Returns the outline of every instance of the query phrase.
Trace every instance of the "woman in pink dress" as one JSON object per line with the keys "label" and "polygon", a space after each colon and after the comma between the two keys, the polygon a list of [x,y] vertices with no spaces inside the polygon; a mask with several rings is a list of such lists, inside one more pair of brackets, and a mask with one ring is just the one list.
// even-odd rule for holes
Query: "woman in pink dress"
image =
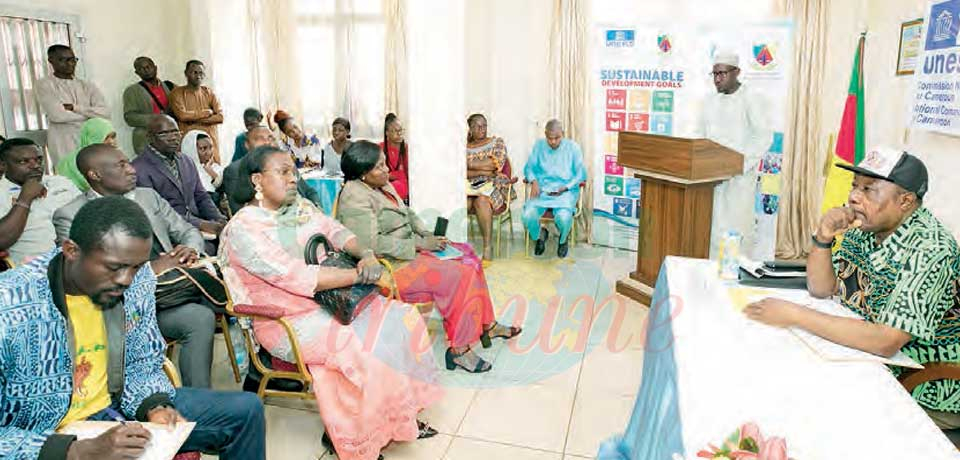
{"label": "woman in pink dress", "polygon": [[[225,277],[235,303],[270,305],[282,310],[297,332],[301,352],[313,379],[313,390],[325,427],[324,444],[333,447],[341,460],[376,460],[382,448],[392,441],[409,441],[434,435],[435,431],[417,420],[417,413],[440,398],[442,390],[436,385],[436,366],[428,349],[418,341],[425,339],[426,327],[417,310],[410,305],[377,296],[349,325],[343,326],[312,299],[315,292],[360,284],[388,284],[389,280],[372,251],[361,246],[351,232],[304,200],[298,198],[294,163],[289,154],[275,147],[265,146],[256,149],[244,158],[234,199],[248,204],[236,213],[223,232],[220,257]],[[360,259],[357,269],[344,269],[305,264],[304,248],[310,237],[322,233],[336,250],[346,252]],[[293,360],[291,345],[280,325],[270,321],[255,321],[253,327],[257,341],[274,356],[289,361]],[[327,256],[319,253],[320,263]]]}

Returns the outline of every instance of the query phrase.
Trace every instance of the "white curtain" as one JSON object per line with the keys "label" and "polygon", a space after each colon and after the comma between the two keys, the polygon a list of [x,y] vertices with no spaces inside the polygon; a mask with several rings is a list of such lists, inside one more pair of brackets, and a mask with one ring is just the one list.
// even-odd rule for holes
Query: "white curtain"
{"label": "white curtain", "polygon": [[[576,141],[582,148],[588,178],[593,177],[594,152],[590,148],[588,113],[589,99],[587,91],[587,63],[586,59],[588,14],[586,0],[554,0],[550,43],[551,97],[551,112],[564,124],[566,137]],[[592,182],[588,179],[586,189],[582,192],[583,200],[583,212],[578,221],[578,225],[583,231],[577,233],[578,238],[590,240],[592,221]]]}
{"label": "white curtain", "polygon": [[406,46],[408,91],[401,97],[407,110],[398,114],[406,130],[406,139],[410,148],[410,189],[411,205],[427,219],[428,225],[432,216],[439,215],[449,218],[448,236],[455,241],[464,241],[466,236],[466,199],[463,186],[467,171],[464,156],[465,134],[464,96],[465,66],[464,48],[465,0],[445,0],[441,2],[412,1],[406,5]]}
{"label": "white curtain", "polygon": [[819,216],[818,207],[822,190],[820,159],[827,146],[821,139],[821,108],[824,68],[827,50],[827,16],[828,6],[826,0],[783,0],[782,11],[793,20],[795,25],[796,61],[790,98],[790,106],[783,165],[784,187],[777,231],[777,256],[781,258],[801,258],[807,254],[812,230]]}

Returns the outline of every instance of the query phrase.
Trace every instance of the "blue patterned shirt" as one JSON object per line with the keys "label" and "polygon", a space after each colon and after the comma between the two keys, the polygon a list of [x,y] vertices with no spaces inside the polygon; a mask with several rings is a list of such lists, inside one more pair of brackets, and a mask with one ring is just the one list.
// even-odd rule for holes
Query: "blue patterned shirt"
{"label": "blue patterned shirt", "polygon": [[[46,441],[67,413],[73,391],[73,353],[68,342],[67,321],[55,305],[48,276],[48,265],[61,250],[57,249],[38,257],[28,264],[0,274],[0,459],[35,459]],[[175,391],[162,370],[165,345],[156,321],[155,299],[156,277],[146,264],[137,274],[124,295],[123,305],[125,321],[124,368],[124,385],[118,408],[132,421],[141,405],[147,398],[165,394],[172,400]]]}

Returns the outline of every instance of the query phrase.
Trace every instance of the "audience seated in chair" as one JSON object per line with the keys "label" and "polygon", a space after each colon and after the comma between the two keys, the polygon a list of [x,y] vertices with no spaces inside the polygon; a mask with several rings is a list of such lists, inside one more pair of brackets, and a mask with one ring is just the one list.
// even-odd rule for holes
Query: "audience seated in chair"
{"label": "audience seated in chair", "polygon": [[[137,171],[137,185],[154,189],[182,216],[193,226],[206,233],[216,235],[220,233],[226,220],[201,184],[199,173],[191,160],[181,153],[181,136],[174,120],[167,115],[154,115],[149,124],[148,131],[149,143],[144,152],[131,162]],[[207,252],[213,255],[216,251],[216,247],[208,243]]]}
{"label": "audience seated in chair", "polygon": [[405,203],[409,205],[409,145],[405,142],[403,126],[395,113],[388,113],[385,118],[384,127],[384,139],[380,146],[386,157],[386,162],[389,172],[391,184]]}
{"label": "audience seated in chair", "polygon": [[140,77],[139,81],[128,86],[123,93],[123,107],[124,119],[129,126],[133,128],[132,142],[134,155],[139,155],[147,145],[147,129],[150,118],[156,114],[170,114],[169,93],[176,86],[170,81],[161,81],[158,77],[158,69],[151,57],[141,56],[135,59],[133,63],[135,74]]}
{"label": "audience seated in chair", "polygon": [[71,180],[78,189],[82,192],[89,190],[89,185],[77,166],[77,157],[80,150],[90,145],[104,143],[117,148],[117,134],[110,121],[102,118],[92,118],[83,123],[80,133],[80,139],[77,150],[62,159],[56,168],[58,175],[63,176]]}
{"label": "audience seated in chair", "polygon": [[346,149],[352,145],[351,136],[351,126],[350,121],[342,117],[338,117],[333,120],[331,127],[332,139],[324,148],[322,154],[320,167],[324,174],[328,176],[338,176],[342,175],[341,164],[341,159]]}
{"label": "audience seated in chair", "polygon": [[[384,155],[376,145],[367,141],[358,141],[347,150],[342,160],[345,182],[339,198],[337,217],[357,238],[361,246],[373,248],[377,256],[403,262],[403,266],[394,273],[401,301],[413,303],[434,302],[444,319],[444,327],[449,345],[446,354],[446,367],[450,370],[460,368],[473,373],[488,371],[493,367],[471,349],[480,340],[485,348],[490,346],[492,338],[512,338],[520,333],[520,328],[502,326],[495,321],[492,302],[480,260],[468,244],[450,243],[446,238],[434,236],[410,208],[406,206],[390,183]],[[431,252],[444,250],[448,245],[463,254],[455,259],[440,259]]]}
{"label": "audience seated in chair", "polygon": [[529,183],[531,189],[529,199],[524,203],[522,219],[531,239],[536,240],[535,255],[543,254],[549,234],[547,230],[541,228],[541,218],[547,210],[552,210],[555,223],[560,233],[557,253],[560,258],[566,257],[569,249],[568,237],[574,224],[574,217],[580,193],[580,183],[586,180],[586,176],[581,149],[577,143],[564,137],[564,130],[562,124],[554,118],[546,124],[545,139],[538,140],[534,146],[524,170],[525,181]]}
{"label": "audience seated in chair", "polygon": [[[420,411],[440,398],[441,389],[436,385],[436,369],[428,347],[415,349],[411,331],[426,332],[423,320],[411,306],[374,294],[348,327],[344,327],[313,298],[317,292],[361,284],[393,285],[371,250],[364,247],[352,233],[297,194],[295,166],[288,152],[274,146],[260,146],[244,158],[234,199],[247,204],[233,216],[223,233],[224,244],[219,255],[234,304],[252,304],[275,310],[298,331],[298,348],[309,369],[320,414],[332,445],[341,459],[377,459],[379,451],[391,441],[409,441],[437,433],[416,419]],[[359,259],[358,267],[345,269],[322,266],[327,252],[316,253],[321,265],[307,265],[304,255],[306,242],[316,234],[324,234],[334,250],[343,251]],[[257,341],[273,355],[294,363],[292,344],[279,322],[257,319],[253,325]]]}
{"label": "audience seated in chair", "polygon": [[[86,177],[91,189],[56,211],[53,217],[58,243],[62,243],[68,239],[71,226],[79,210],[87,203],[104,196],[116,196],[125,197],[137,203],[148,217],[153,234],[150,255],[150,266],[158,277],[177,266],[190,267],[204,251],[204,241],[199,231],[187,222],[153,189],[136,186],[136,171],[121,151],[105,144],[96,144],[83,149],[76,159],[81,172]],[[215,328],[215,314],[208,305],[199,303],[202,299],[178,305],[157,304],[157,319],[161,332],[166,339],[176,340],[180,348],[179,363],[183,380],[190,387],[209,388],[211,384],[212,351]]]}
{"label": "audience seated in chair", "polygon": [[0,251],[7,251],[13,263],[20,265],[32,258],[47,252],[55,247],[56,234],[52,220],[54,211],[69,202],[80,193],[73,183],[61,176],[44,176],[43,153],[33,141],[25,138],[11,138],[0,144],[0,162],[6,170],[0,182],[0,243]]}
{"label": "audience seated in chair", "polygon": [[281,134],[280,146],[286,149],[293,157],[298,167],[317,167],[321,165],[323,153],[323,145],[317,136],[313,134],[309,135],[298,125],[293,116],[279,109],[274,116],[274,120]]}
{"label": "audience seated in chair", "polygon": [[[190,421],[198,423],[182,448],[183,452],[200,451],[221,454],[223,458],[259,460],[265,458],[265,423],[262,403],[251,393],[223,392],[192,388],[174,389],[163,370],[165,344],[156,323],[154,300],[155,278],[148,264],[153,237],[148,218],[136,202],[117,196],[90,201],[78,212],[64,245],[0,276],[0,378],[0,458],[137,458],[149,441],[149,433],[137,423],[120,424],[95,439],[79,440],[72,435],[56,434],[54,430],[80,420],[111,421],[117,413],[130,420],[166,424]],[[23,346],[26,337],[32,345]]]}
{"label": "audience seated in chair", "polygon": [[[821,219],[813,238],[811,252],[807,261],[808,289],[811,295],[818,297],[838,296],[843,305],[862,316],[866,322],[822,314],[807,307],[778,299],[766,299],[748,306],[744,311],[750,318],[776,326],[801,328],[834,342],[882,356],[892,356],[900,350],[921,364],[957,363],[960,352],[960,299],[957,294],[957,281],[960,277],[960,250],[953,236],[922,203],[928,188],[927,168],[919,159],[905,152],[881,147],[867,153],[866,159],[856,166],[840,166],[855,173],[847,205],[829,210]],[[912,389],[912,395],[942,429],[960,429],[960,381],[938,380],[922,383]],[[838,236],[843,238],[836,253],[830,252]],[[901,368],[893,367],[895,375],[904,372]]]}
{"label": "audience seated in chair", "polygon": [[198,171],[201,183],[204,189],[210,196],[213,201],[219,207],[220,201],[220,193],[217,191],[222,182],[223,167],[217,163],[213,161],[213,145],[212,141],[206,133],[198,130],[194,130],[187,133],[184,137],[181,144],[181,152],[193,161],[194,165]]}
{"label": "audience seated in chair", "polygon": [[46,116],[48,123],[46,138],[46,146],[53,166],[57,165],[62,158],[77,150],[81,125],[90,118],[102,118],[109,119],[111,115],[110,110],[102,93],[94,83],[77,78],[75,74],[78,60],[70,47],[60,44],[49,46],[46,57],[54,73],[36,81],[36,95],[42,111]]}
{"label": "audience seated in chair", "polygon": [[[230,213],[236,213],[244,204],[236,202],[233,198],[234,194],[231,191],[236,189],[238,182],[242,159],[233,162],[224,170],[223,179],[221,186],[223,193],[226,195]],[[249,151],[261,146],[278,146],[274,133],[265,126],[260,125],[252,128],[248,131],[246,138],[246,146]],[[312,188],[302,180],[297,171],[297,189],[300,196],[308,200],[318,207],[321,207],[321,200],[316,190]]]}
{"label": "audience seated in chair", "polygon": [[484,245],[483,252],[484,261],[492,258],[491,243],[494,217],[508,211],[510,200],[517,198],[513,185],[518,180],[508,175],[509,159],[504,141],[498,137],[487,137],[487,120],[483,114],[474,114],[467,118],[468,132],[466,152],[467,170],[466,191],[468,199],[468,210],[477,216]]}
{"label": "audience seated in chair", "polygon": [[244,131],[236,136],[234,146],[234,152],[232,156],[231,163],[235,162],[243,158],[249,151],[246,146],[247,132],[263,123],[264,116],[259,109],[253,108],[248,108],[244,110],[243,115]]}

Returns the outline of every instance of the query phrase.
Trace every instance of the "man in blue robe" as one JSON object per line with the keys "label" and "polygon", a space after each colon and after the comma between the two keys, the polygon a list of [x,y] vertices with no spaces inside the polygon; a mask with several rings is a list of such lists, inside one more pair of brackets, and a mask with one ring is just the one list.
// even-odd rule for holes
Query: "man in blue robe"
{"label": "man in blue robe", "polygon": [[524,176],[531,188],[530,196],[524,204],[522,219],[530,237],[536,241],[535,256],[544,254],[548,231],[540,227],[540,219],[547,210],[552,210],[555,223],[560,233],[557,255],[561,258],[566,257],[569,247],[568,237],[572,226],[580,191],[580,184],[586,180],[586,176],[581,148],[576,142],[564,138],[563,126],[558,120],[554,119],[548,122],[545,129],[545,138],[537,141],[524,168]]}

